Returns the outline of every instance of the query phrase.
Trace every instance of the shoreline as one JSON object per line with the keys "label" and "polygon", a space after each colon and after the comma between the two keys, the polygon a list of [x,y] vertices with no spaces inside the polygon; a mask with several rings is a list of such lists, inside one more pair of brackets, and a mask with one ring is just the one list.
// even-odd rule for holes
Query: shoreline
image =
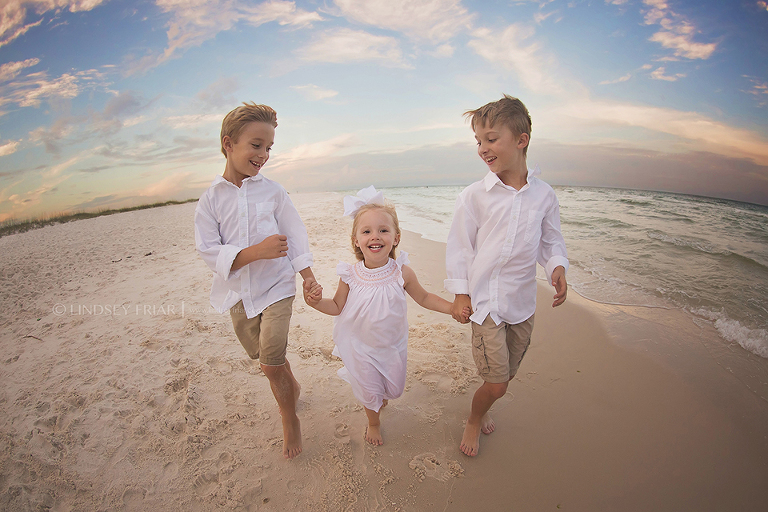
{"label": "shoreline", "polygon": [[[464,510],[480,506],[529,510],[762,510],[768,500],[768,404],[753,390],[762,390],[760,365],[740,377],[728,349],[719,351],[708,343],[710,332],[675,312],[600,305],[571,292],[565,305],[552,310],[550,287],[540,284],[532,345],[508,393],[492,409],[498,431],[482,437],[479,457],[468,458],[457,450],[472,395],[479,384],[469,348],[469,329],[445,315],[421,309],[409,299],[410,332],[406,392],[381,414],[385,445],[373,448],[362,439],[366,416],[347,385],[335,375],[341,363],[331,355],[333,320],[295,300],[288,349],[292,368],[303,388],[298,412],[304,437],[304,452],[291,462],[283,460],[279,414],[267,381],[236,341],[228,315],[211,314],[208,304],[211,272],[193,250],[192,203],[52,226],[0,239],[3,287],[0,339],[3,348],[0,432],[0,508],[218,510]],[[351,220],[341,218],[341,195],[332,193],[291,194],[309,232],[315,274],[329,296],[336,288],[335,263],[354,260],[348,243]],[[402,244],[422,285],[444,297],[444,245],[404,231]],[[112,305],[128,308],[129,315],[55,314],[54,305]]]}

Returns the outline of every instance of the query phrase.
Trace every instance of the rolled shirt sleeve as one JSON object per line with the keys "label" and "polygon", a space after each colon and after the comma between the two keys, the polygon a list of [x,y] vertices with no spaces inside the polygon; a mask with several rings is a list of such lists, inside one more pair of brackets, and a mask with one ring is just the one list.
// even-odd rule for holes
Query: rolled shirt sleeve
{"label": "rolled shirt sleeve", "polygon": [[297,273],[313,265],[313,257],[310,251],[307,231],[296,209],[287,193],[284,193],[284,197],[275,213],[279,233],[284,234],[289,241],[287,255],[290,261],[293,270]]}
{"label": "rolled shirt sleeve", "polygon": [[559,203],[555,197],[554,203],[550,209],[548,209],[542,221],[542,236],[539,244],[539,248],[537,260],[545,269],[548,282],[552,286],[552,272],[559,266],[563,266],[567,274],[569,266],[569,262],[567,258],[566,246],[561,231],[559,209]]}
{"label": "rolled shirt sleeve", "polygon": [[470,263],[474,258],[477,227],[476,223],[464,203],[462,196],[458,197],[456,204],[453,219],[446,245],[446,264],[447,278],[444,282],[444,287],[449,293],[470,295],[468,275]]}
{"label": "rolled shirt sleeve", "polygon": [[197,251],[209,268],[225,281],[237,276],[239,271],[231,272],[232,264],[237,255],[243,248],[234,245],[222,244],[218,224],[210,212],[210,204],[205,195],[198,203],[195,212],[195,243]]}

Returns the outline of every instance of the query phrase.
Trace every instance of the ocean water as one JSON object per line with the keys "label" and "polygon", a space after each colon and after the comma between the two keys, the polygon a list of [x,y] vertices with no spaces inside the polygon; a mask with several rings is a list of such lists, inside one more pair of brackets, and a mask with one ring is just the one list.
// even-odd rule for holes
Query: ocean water
{"label": "ocean water", "polygon": [[[602,303],[685,309],[698,322],[712,323],[725,343],[737,343],[746,350],[763,358],[768,358],[768,207],[730,201],[658,192],[576,187],[555,187],[561,206],[561,224],[571,264],[567,278],[573,290],[590,300]],[[441,186],[384,189],[385,196],[396,204],[403,229],[416,232],[429,239],[446,242],[456,198],[463,186]],[[539,267],[539,278],[545,278]]]}

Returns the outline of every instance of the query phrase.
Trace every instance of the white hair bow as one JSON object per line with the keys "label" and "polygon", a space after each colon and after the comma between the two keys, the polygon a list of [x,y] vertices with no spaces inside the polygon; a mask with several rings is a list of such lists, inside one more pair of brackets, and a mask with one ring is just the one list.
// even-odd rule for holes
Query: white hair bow
{"label": "white hair bow", "polygon": [[370,204],[385,205],[383,192],[376,191],[375,187],[373,185],[360,190],[355,197],[350,195],[344,197],[344,216],[354,217],[363,205]]}

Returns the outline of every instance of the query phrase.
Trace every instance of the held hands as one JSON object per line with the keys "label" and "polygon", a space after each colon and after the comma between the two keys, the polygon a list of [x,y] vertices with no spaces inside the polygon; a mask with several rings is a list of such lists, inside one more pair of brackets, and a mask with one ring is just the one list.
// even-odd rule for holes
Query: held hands
{"label": "held hands", "polygon": [[451,316],[457,321],[463,324],[469,323],[469,317],[472,315],[471,302],[469,295],[457,294],[451,308]]}
{"label": "held hands", "polygon": [[322,287],[314,278],[309,278],[304,280],[303,285],[303,294],[305,302],[311,307],[315,307],[319,303],[322,298]]}
{"label": "held hands", "polygon": [[552,284],[555,289],[556,293],[554,296],[554,301],[551,307],[557,307],[565,302],[567,294],[567,284],[565,274],[565,270],[563,266],[557,266],[552,273]]}

